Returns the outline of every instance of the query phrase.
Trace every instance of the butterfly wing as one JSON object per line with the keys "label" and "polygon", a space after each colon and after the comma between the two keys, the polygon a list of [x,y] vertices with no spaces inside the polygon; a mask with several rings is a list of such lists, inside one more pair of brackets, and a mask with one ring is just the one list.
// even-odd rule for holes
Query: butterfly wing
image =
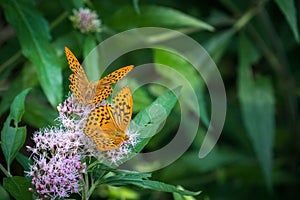
{"label": "butterfly wing", "polygon": [[109,104],[105,104],[107,105],[97,107],[92,111],[88,117],[86,124],[83,131],[89,137],[93,139],[96,144],[98,149],[104,151],[110,150],[115,148],[121,145],[123,141],[124,140],[120,131],[116,125],[114,121],[111,113],[112,111],[112,106]]}
{"label": "butterfly wing", "polygon": [[69,79],[71,83],[69,87],[70,89],[77,99],[79,101],[82,103],[85,101],[85,95],[83,95],[83,92],[87,91],[89,84],[88,80],[85,74],[84,70],[75,56],[66,46],[65,48],[65,52],[68,62],[69,66],[73,73],[73,74],[70,75]]}
{"label": "butterfly wing", "polygon": [[129,125],[131,119],[132,113],[132,108],[133,104],[132,95],[130,90],[129,87],[123,87],[113,99],[112,115],[116,124],[120,130],[125,133]]}
{"label": "butterfly wing", "polygon": [[84,128],[84,132],[87,136],[92,138],[96,136],[97,134],[98,129],[102,127],[103,125],[109,123],[109,125],[112,121],[110,114],[111,106],[110,104],[105,104],[107,105],[100,106],[91,111],[87,119],[86,124]]}
{"label": "butterfly wing", "polygon": [[111,150],[116,148],[122,144],[123,140],[122,138],[115,138],[107,137],[107,133],[106,135],[105,132],[100,132],[102,133],[97,134],[93,139],[98,149],[102,151],[106,151]]}
{"label": "butterfly wing", "polygon": [[96,83],[94,96],[92,100],[89,104],[93,104],[95,105],[103,101],[108,98],[111,94],[113,89],[111,85],[109,84],[113,84],[117,82],[121,79],[128,73],[133,69],[133,65],[131,65],[119,69],[106,76],[100,80]]}
{"label": "butterfly wing", "polygon": [[104,85],[102,84],[98,81],[96,85],[95,93],[91,102],[89,102],[89,104],[95,105],[99,103],[100,103],[105,100],[109,97],[113,90],[113,89],[111,85]]}
{"label": "butterfly wing", "polygon": [[113,149],[121,145],[123,141],[128,139],[128,135],[125,133],[129,125],[131,119],[132,111],[132,97],[130,89],[128,87],[124,87],[113,99],[114,106],[112,106],[109,104],[97,107],[89,114],[86,124],[84,128],[84,132],[86,135],[94,140],[99,150],[105,151]]}
{"label": "butterfly wing", "polygon": [[120,80],[128,73],[132,70],[134,66],[133,65],[129,65],[129,66],[124,67],[114,71],[114,72],[111,73],[104,77],[100,80],[99,79],[99,84],[112,84],[116,83]]}

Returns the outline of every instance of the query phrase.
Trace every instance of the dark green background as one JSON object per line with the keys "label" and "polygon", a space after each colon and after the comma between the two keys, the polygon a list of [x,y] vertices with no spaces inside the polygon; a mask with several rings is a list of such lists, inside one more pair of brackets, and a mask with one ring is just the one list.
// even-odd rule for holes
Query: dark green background
{"label": "dark green background", "polygon": [[[164,64],[179,64],[174,68],[186,76],[198,76],[200,81],[191,83],[199,93],[199,102],[202,109],[201,122],[197,137],[192,145],[184,155],[170,166],[153,173],[152,179],[176,185],[180,185],[190,190],[203,191],[195,199],[297,199],[299,195],[299,100],[299,57],[300,53],[298,27],[300,2],[291,0],[250,0],[240,1],[236,0],[192,1],[167,0],[159,1],[118,0],[108,1],[90,1],[86,4],[80,1],[72,0],[60,1],[0,0],[0,118],[2,127],[9,113],[9,107],[14,97],[28,87],[32,88],[26,99],[24,115],[19,125],[27,127],[27,138],[25,145],[32,145],[30,139],[34,131],[43,127],[53,125],[58,113],[56,107],[68,94],[68,77],[70,73],[63,50],[63,46],[68,46],[81,61],[95,45],[115,34],[128,29],[147,26],[162,27],[181,31],[194,39],[207,50],[217,65],[225,85],[227,96],[227,114],[224,129],[214,150],[205,159],[199,159],[198,154],[210,117],[210,97],[200,77],[196,72],[181,69],[190,65],[171,54],[156,50],[141,50],[128,53],[114,62],[109,71],[113,70],[132,63],[137,66],[141,64],[158,61]],[[68,17],[74,8],[87,7],[95,10],[102,21],[102,32],[94,34],[83,34],[74,29]],[[180,118],[180,106],[176,105],[161,132],[153,138],[144,150],[145,152],[157,149],[165,145],[174,137]],[[134,114],[148,105],[165,90],[156,85],[149,85],[138,90],[134,95]],[[150,191],[129,187],[130,192],[137,193],[140,199],[173,199],[171,194]],[[13,175],[24,176],[23,167],[15,160],[10,168]],[[105,198],[117,198],[111,190],[100,188],[95,197],[100,194]],[[29,156],[24,147],[20,150],[24,155]],[[4,158],[1,154],[1,163],[6,166]],[[200,23],[209,23],[213,28]],[[188,108],[193,112],[193,104]]]}

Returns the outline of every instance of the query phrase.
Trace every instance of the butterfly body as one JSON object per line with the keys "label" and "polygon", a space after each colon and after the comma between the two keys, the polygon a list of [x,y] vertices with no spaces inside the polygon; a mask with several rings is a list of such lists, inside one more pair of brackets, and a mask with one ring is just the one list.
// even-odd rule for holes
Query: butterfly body
{"label": "butterfly body", "polygon": [[92,81],[88,81],[85,73],[83,68],[73,53],[65,46],[65,51],[68,62],[70,68],[73,73],[68,77],[71,83],[69,87],[73,94],[80,103],[90,105],[96,105],[107,99],[112,92],[113,89],[111,85],[117,82],[125,76],[129,72],[133,69],[133,64],[119,69],[106,76],[97,82]]}

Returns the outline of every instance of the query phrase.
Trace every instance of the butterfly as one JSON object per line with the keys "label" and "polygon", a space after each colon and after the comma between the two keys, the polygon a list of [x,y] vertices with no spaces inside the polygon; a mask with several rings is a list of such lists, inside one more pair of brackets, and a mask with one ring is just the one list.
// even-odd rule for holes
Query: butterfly
{"label": "butterfly", "polygon": [[119,69],[106,76],[97,82],[92,81],[88,81],[87,77],[82,66],[81,66],[79,62],[72,52],[65,46],[65,51],[69,66],[73,73],[68,77],[71,83],[69,87],[73,94],[79,102],[84,104],[91,105],[95,105],[100,103],[109,97],[113,89],[111,85],[117,82],[125,76],[129,72],[133,69],[133,64]]}
{"label": "butterfly", "polygon": [[83,130],[85,134],[89,137],[93,139],[96,145],[99,150],[104,151],[111,150],[118,147],[122,144],[124,140],[128,140],[130,138],[126,133],[131,120],[133,102],[132,97],[131,90],[127,87],[123,87],[118,93],[112,100],[113,104],[112,105],[108,103],[105,105],[101,105],[92,110],[87,119],[87,121]]}

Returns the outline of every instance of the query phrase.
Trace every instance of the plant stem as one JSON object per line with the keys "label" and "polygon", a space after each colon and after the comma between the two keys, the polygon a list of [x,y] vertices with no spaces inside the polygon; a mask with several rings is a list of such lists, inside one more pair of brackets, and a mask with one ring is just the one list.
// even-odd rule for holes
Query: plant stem
{"label": "plant stem", "polygon": [[[105,170],[101,169],[102,174],[99,176],[95,182],[93,181],[92,182],[89,190],[88,191],[87,195],[88,197],[91,196],[96,187],[100,184],[103,177],[108,173],[110,172],[107,170]],[[96,165],[100,163],[99,161],[96,161],[94,162],[87,167],[87,171],[88,171],[94,167]],[[93,178],[91,179],[93,180]]]}
{"label": "plant stem", "polygon": [[50,25],[50,30],[54,30],[52,29],[54,28],[59,24],[67,17],[69,13],[65,11],[66,12],[64,12],[55,19]]}
{"label": "plant stem", "polygon": [[2,64],[0,66],[0,73],[10,65],[17,61],[21,56],[22,54],[20,49],[19,51],[18,51],[11,57]]}
{"label": "plant stem", "polygon": [[88,173],[85,173],[84,178],[84,185],[82,195],[82,200],[88,200],[89,198],[89,193],[88,195],[89,191],[88,193],[89,189],[89,180]]}
{"label": "plant stem", "polygon": [[0,168],[4,174],[8,177],[12,177],[12,176],[9,171],[6,170],[0,162]]}
{"label": "plant stem", "polygon": [[90,196],[93,192],[95,189],[97,185],[99,185],[101,179],[98,179],[97,181],[92,184],[88,192],[88,196]]}
{"label": "plant stem", "polygon": [[234,25],[233,27],[235,31],[238,31],[248,24],[253,17],[259,12],[260,8],[259,7],[255,7],[250,9],[241,17],[240,18]]}

